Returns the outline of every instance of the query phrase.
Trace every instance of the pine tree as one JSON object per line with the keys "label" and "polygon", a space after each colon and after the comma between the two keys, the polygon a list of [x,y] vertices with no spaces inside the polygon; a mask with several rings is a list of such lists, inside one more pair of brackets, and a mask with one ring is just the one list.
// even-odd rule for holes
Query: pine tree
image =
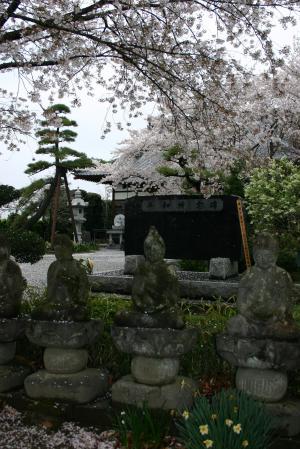
{"label": "pine tree", "polygon": [[77,133],[69,127],[76,127],[77,123],[65,116],[71,112],[68,106],[61,104],[55,104],[46,109],[44,113],[45,120],[41,120],[41,128],[37,131],[36,135],[39,139],[39,146],[36,153],[48,156],[51,160],[39,160],[29,164],[25,173],[32,175],[49,169],[54,168],[54,174],[51,178],[34,181],[24,192],[24,197],[32,196],[39,190],[49,184],[50,186],[43,196],[37,207],[25,224],[25,228],[30,228],[44,215],[52,199],[52,224],[51,241],[53,241],[56,227],[57,213],[62,179],[65,185],[71,218],[73,223],[74,234],[77,242],[77,237],[72,208],[70,194],[67,177],[68,172],[76,169],[89,167],[93,165],[92,161],[83,153],[75,150],[65,145],[75,141]]}

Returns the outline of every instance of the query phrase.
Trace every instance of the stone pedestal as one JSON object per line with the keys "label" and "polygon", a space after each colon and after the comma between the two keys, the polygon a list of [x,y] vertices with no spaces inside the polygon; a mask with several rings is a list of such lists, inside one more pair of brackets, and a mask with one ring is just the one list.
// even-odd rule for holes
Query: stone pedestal
{"label": "stone pedestal", "polygon": [[117,347],[121,351],[133,355],[131,366],[131,375],[125,376],[115,383],[112,388],[112,400],[117,402],[141,406],[146,402],[150,408],[175,409],[183,409],[192,406],[194,393],[197,388],[196,383],[191,379],[178,376],[179,366],[179,357],[191,349],[197,338],[197,332],[193,329],[176,329],[125,327],[114,326],[112,330],[112,336]]}
{"label": "stone pedestal", "polygon": [[232,261],[228,258],[212,258],[211,260],[210,258],[209,269],[209,278],[214,279],[219,279],[224,280],[231,277],[239,275],[238,274],[238,262],[236,261]]}
{"label": "stone pedestal", "polygon": [[183,377],[176,377],[175,381],[166,385],[151,385],[136,382],[131,375],[128,375],[123,377],[112,386],[112,397],[113,401],[126,404],[135,405],[141,408],[145,402],[149,407],[154,409],[158,408],[166,410],[182,410],[191,407],[193,403],[194,393],[197,389],[197,384],[191,379]]}
{"label": "stone pedestal", "polygon": [[266,408],[274,420],[275,427],[279,430],[279,432],[290,437],[300,434],[300,401],[291,399],[285,399],[275,403],[265,403]]}
{"label": "stone pedestal", "polygon": [[22,320],[14,319],[8,319],[2,318],[0,321],[0,393],[2,393],[23,386],[24,380],[30,371],[27,367],[16,365],[13,361],[16,350],[16,340],[24,331],[24,323]]}
{"label": "stone pedestal", "polygon": [[114,239],[115,237],[118,241],[118,246],[121,250],[123,243],[124,230],[123,228],[121,229],[115,229],[107,230],[106,232],[108,236],[109,240],[108,247],[110,247],[110,248],[115,246]]}
{"label": "stone pedestal", "polygon": [[[236,378],[236,387],[244,391],[255,398],[264,402],[267,409],[274,418],[274,426],[278,432],[293,436],[300,433],[300,402],[286,399],[286,395],[288,384],[287,372],[293,370],[299,369],[300,363],[300,340],[295,339],[290,341],[277,340],[269,338],[248,337],[244,335],[241,336],[224,333],[217,336],[216,341],[217,350],[221,357],[228,361],[230,364],[237,367]],[[236,332],[236,320],[233,321],[234,326],[229,325],[229,330]],[[247,328],[248,334],[250,329],[253,334],[256,328],[252,327]],[[241,329],[241,334],[245,330]]]}
{"label": "stone pedestal", "polygon": [[84,347],[92,342],[100,333],[102,329],[102,322],[94,320],[87,322],[60,322],[34,321],[30,323],[26,332],[28,339],[32,342],[46,348],[44,352],[44,361],[45,369],[37,372],[27,377],[24,384],[27,395],[32,399],[44,398],[75,402],[78,403],[87,403],[99,396],[105,394],[108,389],[108,378],[106,373],[100,369],[91,369],[87,368],[88,353]]}
{"label": "stone pedestal", "polygon": [[267,402],[276,402],[281,400],[285,395],[287,390],[288,382],[286,373],[273,370],[246,368],[238,368],[236,375],[236,387],[257,399]]}

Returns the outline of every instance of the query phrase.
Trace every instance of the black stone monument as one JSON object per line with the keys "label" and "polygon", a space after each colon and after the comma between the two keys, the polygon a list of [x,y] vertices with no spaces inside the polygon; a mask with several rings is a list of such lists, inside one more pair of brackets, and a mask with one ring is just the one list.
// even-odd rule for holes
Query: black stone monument
{"label": "black stone monument", "polygon": [[213,196],[207,199],[197,195],[170,195],[166,196],[137,196],[126,201],[125,209],[125,255],[136,255],[143,254],[143,243],[151,225],[155,226],[166,243],[166,258],[175,259],[197,259],[208,260],[215,257],[229,258],[233,260],[240,260],[242,255],[242,242],[236,202],[239,197],[235,196]]}

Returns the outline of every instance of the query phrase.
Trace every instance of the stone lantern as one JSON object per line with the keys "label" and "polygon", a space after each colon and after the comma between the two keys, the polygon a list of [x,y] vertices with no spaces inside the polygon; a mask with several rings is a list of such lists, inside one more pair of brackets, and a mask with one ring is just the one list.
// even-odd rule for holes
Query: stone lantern
{"label": "stone lantern", "polygon": [[84,201],[81,195],[81,190],[77,189],[74,194],[74,198],[72,201],[72,206],[77,234],[78,239],[78,243],[82,243],[82,225],[86,220],[84,216],[84,209],[88,206],[88,202]]}

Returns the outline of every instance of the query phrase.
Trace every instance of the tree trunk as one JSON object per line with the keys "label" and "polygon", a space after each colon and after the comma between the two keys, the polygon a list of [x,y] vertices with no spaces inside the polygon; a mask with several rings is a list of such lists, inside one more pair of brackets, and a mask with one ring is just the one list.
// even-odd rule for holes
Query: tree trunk
{"label": "tree trunk", "polygon": [[54,194],[57,183],[57,178],[58,174],[56,173],[50,185],[50,187],[37,211],[25,222],[23,227],[27,230],[31,229],[34,225],[41,217],[45,215],[46,211],[50,204]]}
{"label": "tree trunk", "polygon": [[78,238],[77,231],[75,223],[74,215],[73,211],[72,204],[69,187],[68,184],[66,171],[63,175],[66,189],[66,191],[68,202],[69,210],[70,212],[73,229],[74,234],[75,242],[78,243]]}
{"label": "tree trunk", "polygon": [[54,241],[56,229],[57,219],[57,215],[59,203],[60,190],[61,180],[61,174],[59,169],[57,179],[56,188],[53,200],[52,213],[52,220],[51,239],[51,247],[53,248]]}

